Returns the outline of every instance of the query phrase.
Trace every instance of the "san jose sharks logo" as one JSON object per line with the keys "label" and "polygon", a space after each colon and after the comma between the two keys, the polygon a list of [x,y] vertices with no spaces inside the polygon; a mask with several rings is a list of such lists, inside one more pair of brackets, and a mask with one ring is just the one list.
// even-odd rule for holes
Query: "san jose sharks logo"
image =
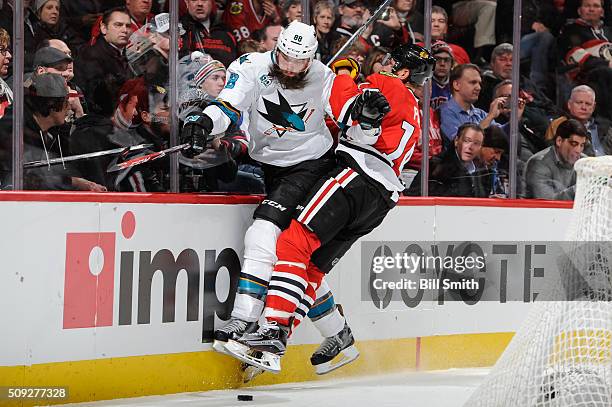
{"label": "san jose sharks logo", "polygon": [[267,112],[258,111],[263,117],[275,126],[263,133],[269,135],[275,131],[280,138],[287,132],[301,132],[305,131],[305,123],[315,109],[310,109],[311,111],[305,119],[304,118],[309,109],[306,108],[307,103],[294,105],[290,105],[283,95],[277,90],[279,103],[277,104],[267,99],[263,98],[265,109]]}

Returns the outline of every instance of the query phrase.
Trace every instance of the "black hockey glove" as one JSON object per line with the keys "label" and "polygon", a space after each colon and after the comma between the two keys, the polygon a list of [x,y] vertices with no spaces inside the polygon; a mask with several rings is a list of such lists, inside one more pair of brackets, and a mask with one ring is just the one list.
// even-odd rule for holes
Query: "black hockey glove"
{"label": "black hockey glove", "polygon": [[192,147],[185,152],[189,155],[194,156],[202,153],[206,150],[210,143],[214,138],[210,134],[213,128],[213,123],[211,118],[207,115],[203,113],[195,113],[195,112],[185,118],[184,124],[181,133],[181,139],[182,143],[189,143]]}
{"label": "black hockey glove", "polygon": [[384,117],[391,109],[386,97],[378,90],[374,89],[366,89],[356,98],[352,113],[352,117],[359,122],[361,127],[365,130],[368,130],[380,127],[382,121]]}

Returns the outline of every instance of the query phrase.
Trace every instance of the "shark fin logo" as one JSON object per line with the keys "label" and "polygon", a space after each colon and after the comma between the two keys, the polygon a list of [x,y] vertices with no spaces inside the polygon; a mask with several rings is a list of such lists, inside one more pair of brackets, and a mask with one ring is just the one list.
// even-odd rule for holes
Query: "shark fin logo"
{"label": "shark fin logo", "polygon": [[292,132],[296,131],[301,132],[305,131],[305,123],[312,112],[304,119],[308,110],[305,103],[294,105],[290,105],[283,95],[277,90],[279,104],[264,98],[263,99],[266,112],[258,111],[262,116],[275,126],[265,132],[266,135],[270,135],[274,130],[280,138],[287,132]]}

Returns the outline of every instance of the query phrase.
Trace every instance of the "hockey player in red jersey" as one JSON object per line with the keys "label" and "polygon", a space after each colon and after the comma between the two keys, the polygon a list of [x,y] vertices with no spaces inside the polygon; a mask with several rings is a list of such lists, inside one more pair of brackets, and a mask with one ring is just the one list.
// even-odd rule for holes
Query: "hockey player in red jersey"
{"label": "hockey player in red jersey", "polygon": [[[410,158],[421,132],[419,106],[416,98],[405,84],[410,83],[421,86],[432,76],[435,60],[426,49],[414,44],[398,46],[391,54],[394,63],[392,74],[372,74],[359,89],[348,75],[339,76],[334,83],[330,100],[334,114],[345,127],[337,149],[338,164],[328,175],[320,179],[288,228],[280,236],[277,243],[277,261],[270,281],[264,313],[265,321],[257,332],[246,334],[237,339],[228,341],[225,347],[231,354],[247,363],[274,372],[280,371],[280,357],[284,354],[289,333],[296,327],[296,311],[313,303],[316,290],[323,278],[356,241],[376,228],[395,205],[404,186],[397,177]],[[338,342],[330,345],[330,353],[321,353],[319,363],[334,363],[330,355],[338,355],[331,348],[347,348],[347,344]]]}

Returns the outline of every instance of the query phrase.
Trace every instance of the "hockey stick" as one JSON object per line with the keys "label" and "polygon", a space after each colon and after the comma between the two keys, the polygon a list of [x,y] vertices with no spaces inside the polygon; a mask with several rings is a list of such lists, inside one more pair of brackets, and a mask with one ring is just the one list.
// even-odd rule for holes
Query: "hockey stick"
{"label": "hockey stick", "polygon": [[370,25],[379,18],[389,5],[392,0],[385,0],[376,10],[369,19],[365,22],[331,58],[326,65],[328,67],[341,55],[343,54],[345,50],[351,46],[356,40],[367,28]]}
{"label": "hockey stick", "polygon": [[143,164],[163,157],[169,154],[181,151],[182,150],[191,146],[189,143],[185,143],[156,152],[151,153],[143,156],[134,158],[121,163],[119,163],[112,165],[107,169],[107,173],[115,172],[127,169],[137,165]]}
{"label": "hockey stick", "polygon": [[148,148],[152,146],[152,144],[142,144],[134,146],[125,147],[95,152],[82,154],[47,160],[43,160],[28,162],[23,165],[24,169],[33,168],[50,165],[62,164],[62,163],[98,157],[115,154],[124,154],[131,151],[136,151]]}

